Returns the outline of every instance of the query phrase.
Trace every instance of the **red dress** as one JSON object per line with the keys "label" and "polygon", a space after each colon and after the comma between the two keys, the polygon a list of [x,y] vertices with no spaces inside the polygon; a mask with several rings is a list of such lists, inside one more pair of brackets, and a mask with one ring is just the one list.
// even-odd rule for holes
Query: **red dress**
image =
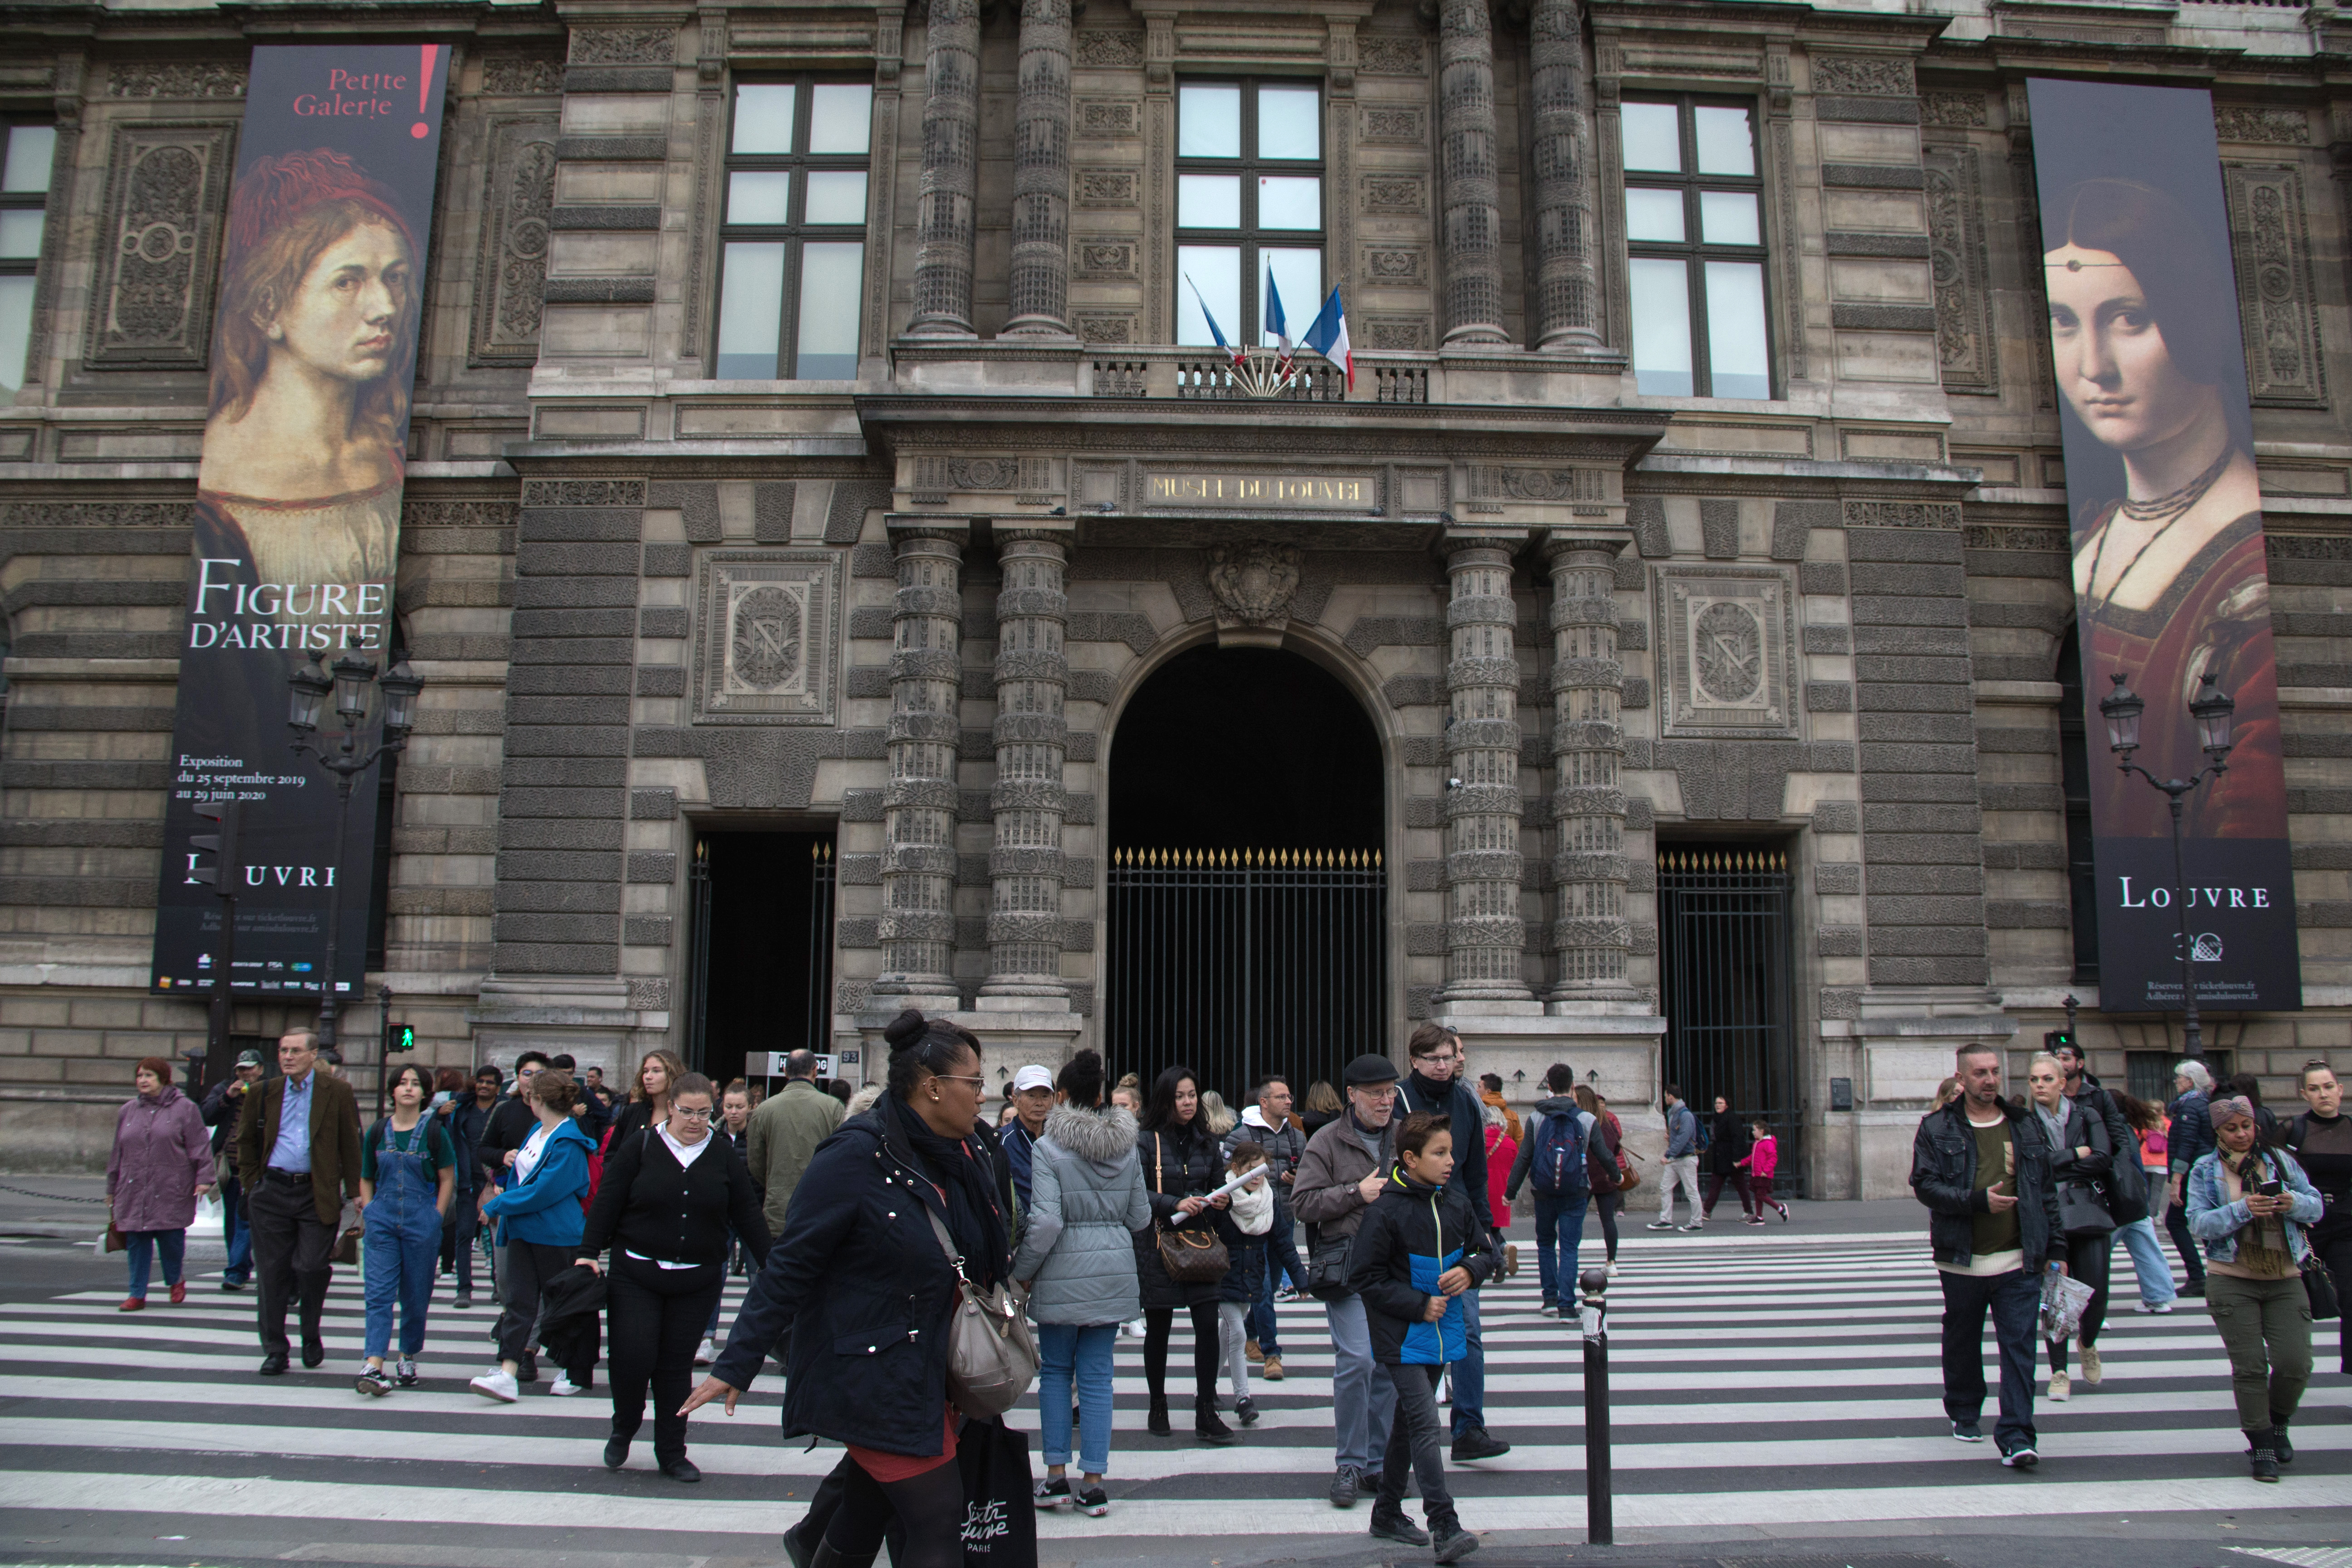
{"label": "red dress", "polygon": [[[2101,837],[2169,838],[2171,828],[2167,797],[2100,759],[2106,731],[2097,703],[2113,691],[2111,675],[2121,671],[2146,703],[2136,762],[2161,779],[2188,778],[2208,763],[2186,704],[2199,694],[2200,674],[2210,670],[2234,701],[2233,741],[2224,774],[2188,796],[2183,826],[2188,837],[2284,838],[2286,825],[2277,685],[2261,513],[2237,518],[2194,557],[2155,605],[2137,611],[2105,601],[2088,606],[2084,671],[2088,731],[2093,740],[2094,832]],[[2093,552],[2117,508],[2111,503],[2078,542],[2078,552]]]}

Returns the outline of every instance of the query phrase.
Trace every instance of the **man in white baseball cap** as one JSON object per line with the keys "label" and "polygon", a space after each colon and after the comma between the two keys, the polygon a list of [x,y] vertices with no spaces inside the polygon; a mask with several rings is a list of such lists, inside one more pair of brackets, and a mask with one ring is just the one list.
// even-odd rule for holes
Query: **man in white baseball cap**
{"label": "man in white baseball cap", "polygon": [[1008,1155],[1019,1202],[1024,1209],[1030,1205],[1034,1144],[1043,1133],[1047,1116],[1056,1100],[1054,1077],[1049,1068],[1032,1063],[1019,1068],[1013,1079],[1011,1099],[1016,1113],[1016,1123],[1005,1131],[1001,1142]]}

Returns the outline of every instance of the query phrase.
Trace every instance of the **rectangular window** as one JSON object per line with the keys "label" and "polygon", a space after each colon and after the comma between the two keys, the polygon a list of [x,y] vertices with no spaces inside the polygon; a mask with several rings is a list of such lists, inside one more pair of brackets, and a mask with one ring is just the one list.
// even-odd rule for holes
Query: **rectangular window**
{"label": "rectangular window", "polygon": [[1633,354],[1638,390],[1647,395],[1761,399],[1773,396],[1761,207],[1762,190],[1752,108],[1682,99],[1624,101],[1622,132]]}
{"label": "rectangular window", "polygon": [[714,374],[719,380],[856,379],[857,367],[868,195],[872,85],[802,77],[789,80],[740,83],[736,88],[726,178],[719,309]]}
{"label": "rectangular window", "polygon": [[54,126],[0,123],[0,390],[15,391],[23,385],[30,341],[37,269],[44,237],[46,204],[52,179],[57,141]]}
{"label": "rectangular window", "polygon": [[1291,80],[1186,81],[1178,84],[1178,255],[1177,342],[1188,346],[1213,342],[1204,305],[1232,344],[1275,343],[1275,336],[1263,331],[1265,280],[1270,272],[1295,342],[1322,306],[1324,216],[1320,89],[1314,83]]}

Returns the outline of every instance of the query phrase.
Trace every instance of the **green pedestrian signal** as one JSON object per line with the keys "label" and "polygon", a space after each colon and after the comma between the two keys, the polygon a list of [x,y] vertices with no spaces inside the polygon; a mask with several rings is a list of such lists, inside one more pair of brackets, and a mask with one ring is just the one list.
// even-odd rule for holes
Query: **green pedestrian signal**
{"label": "green pedestrian signal", "polygon": [[415,1051],[416,1044],[416,1032],[414,1026],[404,1024],[394,1027],[388,1047],[389,1052],[396,1053]]}

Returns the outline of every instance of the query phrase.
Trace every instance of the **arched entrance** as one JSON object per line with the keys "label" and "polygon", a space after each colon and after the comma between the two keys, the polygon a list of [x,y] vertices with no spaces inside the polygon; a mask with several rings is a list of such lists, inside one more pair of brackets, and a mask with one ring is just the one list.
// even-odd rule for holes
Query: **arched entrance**
{"label": "arched entrance", "polygon": [[1258,1077],[1274,1069],[1293,1075],[1297,1091],[1318,1078],[1337,1083],[1339,1068],[1355,1054],[1384,1048],[1388,1007],[1382,756],[1378,734],[1360,702],[1338,679],[1307,658],[1281,649],[1203,647],[1182,652],[1150,677],[1118,719],[1109,760],[1109,879],[1104,1038],[1112,1070],[1150,1074],[1181,1060],[1238,1107]]}

